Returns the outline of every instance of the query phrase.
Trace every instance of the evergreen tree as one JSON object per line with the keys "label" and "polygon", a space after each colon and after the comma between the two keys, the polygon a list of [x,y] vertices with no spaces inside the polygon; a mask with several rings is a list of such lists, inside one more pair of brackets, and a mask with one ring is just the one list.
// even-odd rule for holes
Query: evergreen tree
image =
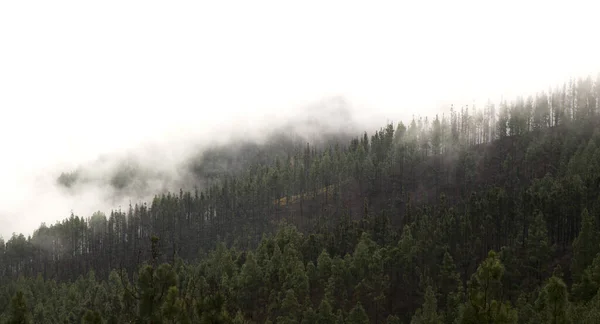
{"label": "evergreen tree", "polygon": [[350,312],[347,319],[344,323],[353,324],[368,324],[369,322],[369,318],[364,309],[360,303],[358,303]]}
{"label": "evergreen tree", "polygon": [[[209,149],[191,168],[203,190],[163,192],[147,203],[132,205],[125,211],[96,212],[89,218],[72,214],[53,225],[42,224],[31,236],[16,233],[6,240],[0,239],[0,323],[26,321],[56,323],[104,322],[109,323],[157,322],[316,323],[365,322],[365,317],[375,322],[419,321],[453,323],[514,323],[517,318],[523,323],[569,322],[596,323],[600,317],[600,236],[597,219],[600,208],[600,150],[599,82],[585,77],[550,91],[499,103],[498,120],[492,101],[482,110],[474,107],[452,108],[450,118],[415,116],[410,124],[399,123],[396,132],[390,123],[373,134],[365,133],[346,142],[325,136],[318,142],[306,144],[306,137],[296,141],[281,134],[262,142]],[[134,163],[124,163],[106,184],[123,193],[144,174]],[[70,191],[87,178],[81,171],[60,175],[57,184]],[[563,282],[560,267],[570,267]],[[556,265],[553,276],[547,272]]]}
{"label": "evergreen tree", "polygon": [[567,316],[568,304],[568,294],[566,285],[561,279],[555,276],[552,276],[544,288],[546,292],[545,296],[547,300],[545,304],[549,313],[548,317],[550,323],[554,324],[565,323],[571,323]]}
{"label": "evergreen tree", "polygon": [[431,286],[427,286],[425,294],[425,299],[422,308],[417,309],[417,310],[411,321],[412,324],[442,324],[442,316],[439,315],[437,309],[437,302],[433,288]]}
{"label": "evergreen tree", "polygon": [[30,315],[29,311],[24,295],[22,291],[17,291],[11,301],[10,306],[10,311],[8,321],[9,324],[26,324],[31,323]]}
{"label": "evergreen tree", "polygon": [[334,313],[330,303],[326,300],[328,299],[323,299],[320,304],[316,323],[319,324],[335,324],[336,320],[336,317]]}
{"label": "evergreen tree", "polygon": [[183,301],[179,297],[179,292],[176,286],[171,286],[168,291],[164,302],[161,308],[161,318],[164,322],[169,323],[189,323],[189,319],[186,315],[188,314],[184,309],[183,305]]}
{"label": "evergreen tree", "polygon": [[504,272],[504,267],[495,251],[490,251],[487,258],[478,266],[477,272],[473,274],[468,284],[468,299],[462,308],[459,318],[459,323],[517,323],[517,314],[508,303],[501,300],[502,295],[501,292],[501,279]]}
{"label": "evergreen tree", "polygon": [[584,209],[581,216],[581,229],[579,234],[573,242],[573,258],[571,268],[574,278],[578,280],[581,276],[583,272],[592,262],[594,258],[600,251],[600,237],[594,216],[590,215],[587,209]]}
{"label": "evergreen tree", "polygon": [[540,281],[541,281],[544,276],[544,267],[550,258],[550,249],[546,222],[541,212],[537,212],[530,229],[529,230],[529,236],[527,240],[529,254],[527,262],[529,268],[532,273],[532,277]]}

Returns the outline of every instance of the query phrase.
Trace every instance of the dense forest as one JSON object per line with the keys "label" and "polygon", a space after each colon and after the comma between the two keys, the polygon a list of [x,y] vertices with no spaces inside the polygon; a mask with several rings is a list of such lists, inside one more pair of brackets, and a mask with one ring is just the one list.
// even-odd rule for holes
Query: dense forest
{"label": "dense forest", "polygon": [[[282,142],[268,145],[240,146],[241,155],[226,147],[213,149],[200,165],[192,166],[199,177],[214,179],[209,185],[190,191],[179,190],[155,196],[152,201],[83,217],[75,215],[49,226],[43,224],[29,236],[18,234],[0,242],[0,323],[596,323],[600,321],[600,91],[600,75],[595,81],[590,77],[567,82],[564,86],[532,96],[478,107],[453,108],[448,116],[415,117],[408,123],[389,124],[371,134],[364,133],[347,141],[342,137],[319,143]],[[234,160],[236,169],[207,174],[206,167]],[[58,180],[66,186],[78,179],[65,173]]]}

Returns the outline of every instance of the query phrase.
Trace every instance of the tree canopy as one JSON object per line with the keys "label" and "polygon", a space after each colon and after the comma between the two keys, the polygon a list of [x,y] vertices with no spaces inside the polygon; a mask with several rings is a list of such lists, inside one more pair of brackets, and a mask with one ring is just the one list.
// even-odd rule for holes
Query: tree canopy
{"label": "tree canopy", "polygon": [[[155,196],[152,201],[128,206],[125,210],[99,211],[88,217],[73,215],[52,225],[43,224],[30,235],[16,234],[0,242],[0,323],[445,323],[597,323],[600,318],[600,183],[600,81],[589,78],[571,82],[563,88],[495,105],[491,102],[481,109],[465,107],[432,119],[416,117],[408,123],[388,124],[372,134],[363,133],[346,142],[338,139],[315,144],[281,142],[271,148],[256,146],[240,155],[232,171],[218,172],[207,163],[196,172],[211,182],[201,190],[170,192]],[[213,150],[214,165],[231,158],[231,150]],[[78,181],[77,173],[64,173],[58,180],[66,186]]]}

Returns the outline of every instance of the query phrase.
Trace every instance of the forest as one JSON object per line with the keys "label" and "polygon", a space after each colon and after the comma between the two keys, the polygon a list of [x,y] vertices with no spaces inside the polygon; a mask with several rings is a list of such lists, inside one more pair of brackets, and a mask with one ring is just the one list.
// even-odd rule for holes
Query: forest
{"label": "forest", "polygon": [[[199,164],[191,166],[199,179],[211,178],[210,185],[188,191],[181,189],[156,195],[151,201],[83,216],[74,214],[52,225],[41,224],[31,235],[17,234],[0,241],[0,323],[457,323],[600,323],[600,76],[572,80],[554,89],[485,106],[452,108],[450,115],[414,118],[406,123],[388,124],[371,134],[365,133],[313,143],[299,143],[287,140],[259,145],[214,148]],[[67,186],[78,179],[74,174],[62,174],[57,181]],[[209,165],[232,165],[236,168],[215,172]]]}

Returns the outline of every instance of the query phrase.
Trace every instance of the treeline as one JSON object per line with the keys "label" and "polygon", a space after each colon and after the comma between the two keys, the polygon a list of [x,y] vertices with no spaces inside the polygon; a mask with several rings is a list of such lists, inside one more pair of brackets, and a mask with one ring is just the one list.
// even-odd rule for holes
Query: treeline
{"label": "treeline", "polygon": [[[330,232],[304,235],[292,227],[284,227],[273,236],[265,236],[255,249],[242,251],[219,244],[215,250],[203,255],[200,261],[192,263],[176,258],[170,263],[159,263],[158,238],[151,239],[151,260],[143,264],[131,279],[121,271],[114,270],[105,278],[97,278],[93,270],[71,282],[20,277],[0,287],[0,322],[13,323],[350,323],[596,323],[600,320],[600,258],[598,242],[599,234],[594,218],[584,211],[582,231],[573,244],[573,271],[580,279],[569,289],[563,278],[563,270],[559,265],[542,278],[539,274],[543,272],[551,251],[542,217],[538,216],[528,249],[519,251],[512,247],[502,248],[500,252],[490,251],[465,282],[448,246],[431,234],[445,231],[444,221],[421,221],[406,225],[401,234],[389,228],[382,233],[378,217],[368,217],[360,221],[344,221],[334,233]],[[382,241],[373,240],[377,235]]]}
{"label": "treeline", "polygon": [[[441,302],[439,312],[458,319],[458,308],[446,306],[449,290],[441,288],[438,268],[450,257],[463,293],[456,304],[464,312],[478,281],[471,276],[480,272],[477,266],[502,264],[501,289],[495,303],[472,309],[472,313],[497,311],[513,319],[533,318],[545,307],[542,295],[549,277],[573,296],[564,311],[588,307],[597,292],[594,260],[599,248],[598,240],[578,239],[584,232],[597,238],[600,210],[600,179],[599,82],[587,77],[558,90],[500,105],[497,110],[491,103],[481,110],[465,108],[435,119],[414,118],[409,124],[387,125],[369,137],[366,133],[345,145],[332,145],[322,150],[308,144],[268,163],[249,160],[246,169],[234,175],[222,175],[217,183],[203,191],[171,193],[155,197],[150,204],[139,204],[106,215],[99,211],[88,218],[74,216],[50,226],[43,225],[31,236],[15,235],[5,242],[0,240],[0,283],[28,282],[39,276],[38,282],[69,287],[93,270],[99,278],[108,279],[114,271],[134,286],[141,263],[189,263],[189,268],[201,267],[218,241],[229,247],[241,274],[247,253],[265,243],[264,234],[274,234],[281,223],[294,224],[315,247],[309,253],[295,245],[307,277],[310,261],[315,267],[323,248],[331,258],[352,260],[360,243],[368,239],[384,261],[369,259],[369,266],[382,268],[377,279],[367,279],[371,272],[358,272],[338,283],[346,289],[345,301],[327,301],[338,318],[363,310],[371,321],[382,322],[389,316],[397,316],[406,323],[426,299],[430,302],[419,314],[431,311],[432,295]],[[261,322],[278,318],[265,310],[251,316],[229,295],[223,292],[228,314],[235,317],[239,310],[243,319]],[[392,256],[385,254],[409,240],[413,240],[409,265],[384,265]],[[310,308],[319,309],[323,299],[325,283],[310,287],[317,289],[306,304],[305,296],[295,298],[305,308],[296,321]],[[352,299],[357,285],[363,281],[368,288],[377,290],[367,299]],[[202,304],[207,296],[195,293],[195,304]],[[536,309],[528,315],[520,313],[525,304]],[[187,309],[187,317],[200,316],[198,311]],[[30,311],[37,297],[26,300]],[[181,298],[185,287],[175,285]],[[407,249],[395,258],[408,258]],[[563,269],[550,277],[557,265]],[[152,246],[151,237],[161,238]],[[254,306],[266,307],[270,300]],[[275,291],[286,296],[288,289]],[[262,272],[267,266],[257,261]],[[9,298],[19,289],[11,288]]]}

